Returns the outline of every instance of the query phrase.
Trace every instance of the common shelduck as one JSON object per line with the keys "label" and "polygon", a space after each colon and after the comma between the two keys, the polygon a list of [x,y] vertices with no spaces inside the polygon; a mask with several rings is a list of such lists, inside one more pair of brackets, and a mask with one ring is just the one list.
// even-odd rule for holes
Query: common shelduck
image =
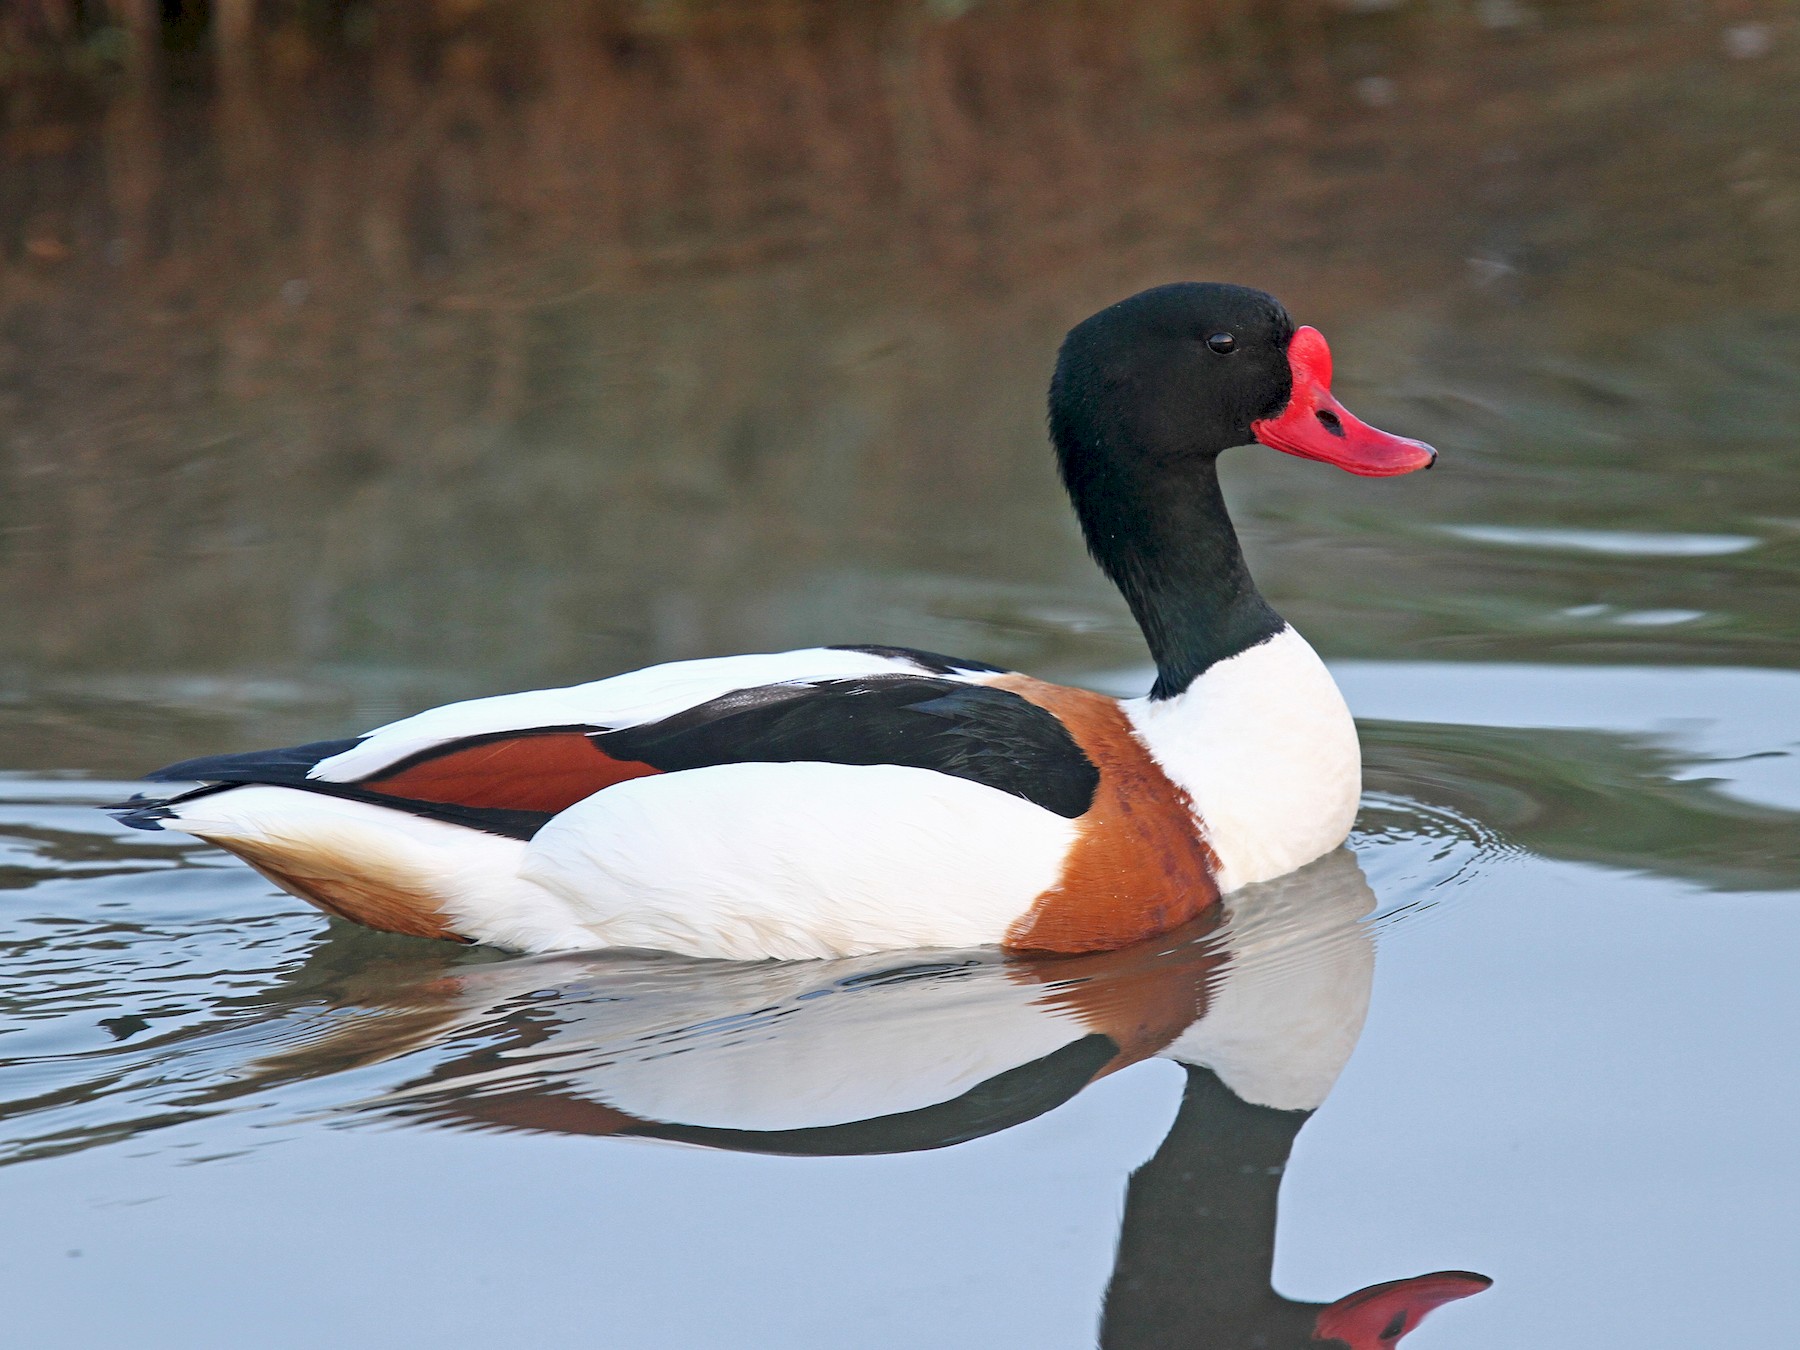
{"label": "common shelduck", "polygon": [[177,827],[235,853],[279,886],[327,911],[380,929],[537,951],[633,946],[730,959],[839,957],[896,948],[991,946],[1070,952],[1114,948],[1187,922],[1235,888],[1289,872],[1343,842],[1360,798],[1360,752],[1351,716],[1322,662],[1256,591],[1239,548],[1216,476],[1219,452],[1250,441],[1375,477],[1431,466],[1433,448],[1362,424],[1331,396],[1329,347],[1266,293],[1234,285],[1187,283],[1153,288],[1101,310],[1067,334],[1050,387],[1049,422],[1060,470],[1094,558],[1124,594],[1157,664],[1149,695],[1121,701],[970,661],[890,646],[845,646],[669,663],[577,686],[477,699],[432,709],[355,738],[182,762],[149,777],[206,785],[165,800],[127,802],[120,819],[141,828]]}

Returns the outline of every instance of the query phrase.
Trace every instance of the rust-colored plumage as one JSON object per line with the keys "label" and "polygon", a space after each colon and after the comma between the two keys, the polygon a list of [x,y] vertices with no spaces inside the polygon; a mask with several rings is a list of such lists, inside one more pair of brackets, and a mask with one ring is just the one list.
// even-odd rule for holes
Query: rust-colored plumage
{"label": "rust-colored plumage", "polygon": [[1217,859],[1201,836],[1188,795],[1169,779],[1133,731],[1116,699],[1015,674],[992,680],[1058,716],[1101,773],[1093,805],[1079,820],[1080,833],[1064,862],[1059,880],[1011,927],[1004,940],[1008,947],[1063,952],[1095,951],[1125,946],[1192,920],[1218,902]]}
{"label": "rust-colored plumage", "polygon": [[316,848],[286,850],[274,844],[233,839],[217,841],[282,889],[331,914],[379,930],[413,936],[470,941],[454,930],[427,890],[371,873],[366,860],[351,858],[338,865]]}
{"label": "rust-colored plumage", "polygon": [[577,732],[548,732],[499,738],[416,761],[400,770],[359,784],[368,790],[413,800],[471,807],[556,813],[613,784],[660,772],[649,764],[611,758],[587,735]]}

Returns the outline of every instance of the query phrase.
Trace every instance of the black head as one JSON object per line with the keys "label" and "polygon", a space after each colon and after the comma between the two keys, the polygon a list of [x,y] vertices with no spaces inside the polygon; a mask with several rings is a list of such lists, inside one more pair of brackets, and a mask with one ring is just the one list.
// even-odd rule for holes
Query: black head
{"label": "black head", "polygon": [[1251,423],[1273,416],[1288,403],[1293,385],[1287,350],[1297,328],[1282,305],[1265,292],[1222,283],[1179,283],[1146,290],[1096,313],[1069,332],[1061,348],[1050,396],[1051,428],[1066,475],[1089,453],[1161,467],[1173,458],[1209,455],[1253,440]]}
{"label": "black head", "polygon": [[1160,667],[1156,695],[1177,694],[1209,666],[1271,636],[1285,626],[1254,589],[1218,489],[1216,462],[1221,450],[1253,441],[1367,476],[1390,476],[1429,466],[1437,455],[1428,445],[1377,430],[1352,416],[1330,393],[1331,357],[1323,336],[1310,327],[1297,327],[1279,301],[1259,290],[1221,283],[1181,283],[1149,289],[1096,313],[1070,331],[1062,346],[1050,391],[1050,427],[1063,477],[1094,557],[1125,594]]}

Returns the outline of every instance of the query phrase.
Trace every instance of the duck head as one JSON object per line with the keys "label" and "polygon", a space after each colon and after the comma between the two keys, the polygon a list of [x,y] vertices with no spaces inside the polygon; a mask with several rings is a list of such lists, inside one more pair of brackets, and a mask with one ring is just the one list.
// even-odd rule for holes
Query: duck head
{"label": "duck head", "polygon": [[1217,457],[1228,447],[1255,442],[1367,476],[1392,476],[1431,466],[1437,455],[1430,445],[1375,429],[1351,415],[1331,393],[1332,364],[1328,345],[1316,329],[1296,326],[1278,300],[1258,290],[1228,284],[1182,283],[1147,290],[1100,311],[1072,329],[1062,345],[1050,390],[1049,421],[1058,464],[1090,551],[1129,603],[1159,668],[1152,699],[1175,698],[1212,665],[1272,637],[1286,626],[1257,592],[1242,556],[1217,479]]}
{"label": "duck head", "polygon": [[1432,466],[1438,453],[1424,442],[1378,430],[1353,416],[1331,393],[1333,361],[1324,335],[1310,326],[1297,326],[1276,298],[1252,288],[1218,283],[1181,283],[1152,288],[1106,308],[1070,330],[1061,350],[1051,396],[1051,425],[1065,465],[1094,453],[1164,466],[1197,456],[1215,456],[1228,447],[1256,442],[1298,457],[1325,462],[1363,476],[1393,476]]}

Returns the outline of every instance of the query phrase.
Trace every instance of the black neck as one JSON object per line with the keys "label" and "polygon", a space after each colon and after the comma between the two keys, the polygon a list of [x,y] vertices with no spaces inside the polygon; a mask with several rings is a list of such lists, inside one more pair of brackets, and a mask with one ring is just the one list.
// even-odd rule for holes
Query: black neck
{"label": "black neck", "polygon": [[1214,664],[1262,642],[1281,631],[1285,624],[1259,593],[1249,573],[1217,479],[1217,454],[1184,455],[1178,471],[1135,473],[1092,457],[1064,460],[1065,476],[1091,552],[1125,597],[1147,641],[1159,673],[1151,697],[1172,699]]}

